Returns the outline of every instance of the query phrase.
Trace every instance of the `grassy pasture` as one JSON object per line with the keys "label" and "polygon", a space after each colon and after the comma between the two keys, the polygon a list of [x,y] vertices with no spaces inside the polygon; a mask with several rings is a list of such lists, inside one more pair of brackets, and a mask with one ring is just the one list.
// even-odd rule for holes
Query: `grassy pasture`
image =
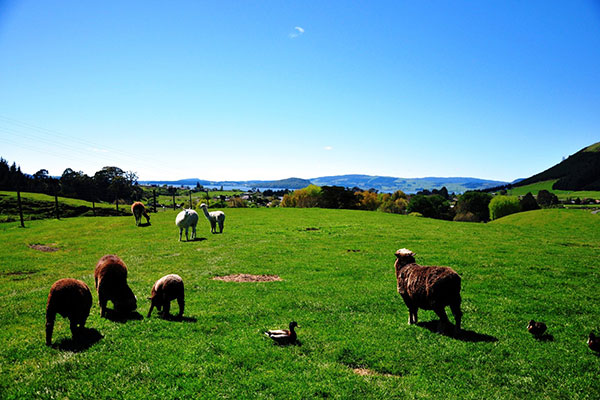
{"label": "grassy pasture", "polygon": [[[599,330],[600,216],[581,210],[555,209],[518,213],[487,224],[459,223],[381,213],[346,210],[263,208],[259,209],[227,209],[224,235],[211,235],[208,221],[200,219],[197,242],[178,242],[173,210],[153,214],[151,227],[135,227],[133,217],[80,218],[31,221],[24,230],[15,223],[0,224],[0,398],[132,398],[149,399],[188,398],[492,398],[596,399],[600,397],[600,358],[589,351],[585,342],[590,329]],[[408,311],[395,291],[394,251],[402,246],[417,252],[418,263],[451,266],[463,277],[463,326],[467,333],[457,339],[434,333],[429,322],[437,318],[433,312],[420,310],[420,326],[407,326]],[[93,291],[94,304],[87,325],[104,336],[97,343],[72,351],[68,321],[57,316],[52,348],[44,346],[44,315],[48,290],[55,280],[66,276],[84,280]],[[129,283],[138,298],[138,310],[144,318],[120,323],[100,318],[92,274],[96,261],[106,253],[118,254],[129,266]],[[168,273],[179,273],[186,283],[186,320],[179,322],[145,317],[150,305],[146,299],[155,280]],[[290,320],[298,321],[301,346],[277,347],[260,333],[267,328],[285,327]],[[278,274],[284,281],[265,283],[240,283],[216,281],[211,277],[233,273]],[[526,332],[526,325],[530,318],[547,322],[553,340],[537,341]],[[28,247],[32,244],[43,244],[59,249],[54,252],[41,252]],[[354,367],[370,371],[371,375],[357,375]]]}
{"label": "grassy pasture", "polygon": [[537,195],[540,190],[546,190],[556,195],[559,199],[564,200],[569,198],[574,199],[578,198],[582,199],[587,198],[596,199],[600,199],[600,191],[579,191],[557,190],[551,189],[556,180],[548,180],[550,181],[538,182],[520,187],[514,187],[508,191],[508,195],[523,196],[530,192],[534,195]]}

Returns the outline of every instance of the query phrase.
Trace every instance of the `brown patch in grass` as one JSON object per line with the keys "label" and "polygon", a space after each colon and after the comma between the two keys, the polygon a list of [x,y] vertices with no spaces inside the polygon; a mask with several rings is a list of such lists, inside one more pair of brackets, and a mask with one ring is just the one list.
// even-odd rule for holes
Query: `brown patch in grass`
{"label": "brown patch in grass", "polygon": [[281,281],[282,279],[277,275],[262,275],[240,274],[233,274],[225,276],[216,276],[211,279],[229,282],[262,282]]}
{"label": "brown patch in grass", "polygon": [[365,368],[353,368],[353,372],[358,375],[363,376],[378,376],[393,377],[397,375],[395,375],[387,373],[382,373]]}
{"label": "brown patch in grass", "polygon": [[307,231],[316,231],[320,230],[320,228],[312,227],[308,227],[304,229]]}
{"label": "brown patch in grass", "polygon": [[30,244],[29,247],[35,250],[41,251],[44,252],[54,252],[60,250],[57,248],[39,244]]}

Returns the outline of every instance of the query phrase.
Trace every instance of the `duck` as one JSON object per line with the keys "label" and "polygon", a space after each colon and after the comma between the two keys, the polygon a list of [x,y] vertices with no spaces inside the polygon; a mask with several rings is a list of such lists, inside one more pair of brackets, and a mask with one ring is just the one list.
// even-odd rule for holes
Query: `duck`
{"label": "duck", "polygon": [[600,353],[600,337],[596,336],[595,336],[593,332],[590,332],[589,337],[587,343],[589,348],[593,351]]}
{"label": "duck", "polygon": [[276,344],[282,345],[286,345],[290,344],[295,343],[297,339],[297,335],[294,329],[299,327],[296,321],[289,322],[289,330],[282,329],[274,330],[267,330],[264,334],[274,340]]}
{"label": "duck", "polygon": [[530,333],[536,337],[540,337],[546,331],[547,327],[545,323],[541,322],[537,322],[531,319],[527,327],[527,328]]}

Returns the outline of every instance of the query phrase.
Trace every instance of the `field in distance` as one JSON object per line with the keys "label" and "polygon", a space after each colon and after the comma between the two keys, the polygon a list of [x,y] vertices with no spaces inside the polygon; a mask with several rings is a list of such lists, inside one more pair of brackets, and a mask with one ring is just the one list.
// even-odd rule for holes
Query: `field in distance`
{"label": "field in distance", "polygon": [[[316,398],[553,398],[600,398],[599,359],[585,346],[589,331],[600,329],[598,313],[600,273],[600,216],[584,210],[552,209],[515,214],[487,224],[461,223],[366,211],[311,209],[262,208],[258,209],[226,209],[225,233],[211,236],[208,221],[201,216],[196,242],[178,242],[174,210],[153,214],[151,226],[135,227],[133,217],[79,218],[32,221],[23,229],[16,223],[0,223],[0,343],[0,398],[7,398]],[[403,246],[415,252],[420,264],[451,266],[461,275],[465,334],[458,339],[438,334],[433,328],[437,319],[432,311],[419,311],[420,325],[407,326],[408,311],[396,291],[394,252]],[[53,339],[57,346],[44,345],[44,317],[48,290],[55,280],[66,277],[81,279],[93,290],[93,305],[86,327],[96,329],[103,337],[92,345],[72,352],[68,320],[57,317]],[[97,260],[105,254],[118,254],[129,267],[129,284],[138,298],[138,310],[145,318],[120,323],[101,318],[92,273]],[[151,286],[161,275],[177,273],[185,280],[186,319],[179,322],[146,317]],[[283,328],[296,319],[301,346],[276,347],[261,333],[266,329]],[[239,273],[279,275],[282,281],[245,283],[218,281],[212,277]],[[530,318],[546,322],[551,340],[535,340],[525,329]],[[32,246],[44,245],[57,251],[43,253]]]}

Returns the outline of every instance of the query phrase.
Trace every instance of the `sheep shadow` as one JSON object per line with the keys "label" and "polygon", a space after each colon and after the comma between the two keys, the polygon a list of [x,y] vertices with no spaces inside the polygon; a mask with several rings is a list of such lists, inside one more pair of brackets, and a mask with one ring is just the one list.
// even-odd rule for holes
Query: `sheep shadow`
{"label": "sheep shadow", "polygon": [[462,329],[458,334],[454,334],[453,329],[447,329],[446,332],[438,332],[439,320],[431,320],[433,321],[422,322],[418,322],[417,325],[418,326],[426,329],[433,333],[439,334],[445,336],[458,340],[465,342],[496,342],[499,340],[495,337],[490,335],[484,334],[469,330]]}
{"label": "sheep shadow", "polygon": [[143,227],[142,228],[151,226],[151,223],[149,222],[145,223],[141,223],[137,226],[139,227]]}
{"label": "sheep shadow", "polygon": [[170,314],[166,316],[160,316],[157,318],[164,320],[174,322],[179,322],[196,323],[198,318],[185,316],[170,315]]}
{"label": "sheep shadow", "polygon": [[143,316],[139,312],[135,311],[128,313],[121,313],[107,308],[105,318],[113,322],[121,323],[125,323],[131,320],[142,320]]}
{"label": "sheep shadow", "polygon": [[197,237],[189,240],[181,241],[187,243],[199,242],[203,241],[208,240],[207,238],[203,237]]}
{"label": "sheep shadow", "polygon": [[93,328],[84,328],[86,327],[80,329],[77,335],[73,338],[66,338],[59,341],[52,345],[53,348],[63,351],[68,351],[76,353],[87,350],[93,345],[101,340],[104,336],[97,330]]}
{"label": "sheep shadow", "polygon": [[539,341],[546,342],[550,341],[550,342],[554,341],[554,336],[546,333],[540,336],[535,336],[535,339]]}

